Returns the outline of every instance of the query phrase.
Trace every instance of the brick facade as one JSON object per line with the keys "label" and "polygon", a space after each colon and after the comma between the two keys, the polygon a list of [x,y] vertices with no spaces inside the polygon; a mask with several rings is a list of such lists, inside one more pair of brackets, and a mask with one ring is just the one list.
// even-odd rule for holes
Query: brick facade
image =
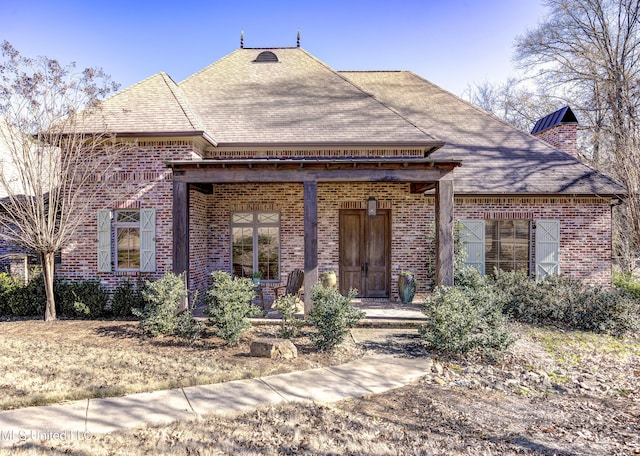
{"label": "brick facade", "polygon": [[[172,215],[173,195],[171,170],[164,164],[170,160],[186,160],[202,154],[193,144],[186,142],[151,142],[143,144],[123,158],[120,171],[112,184],[126,189],[129,194],[109,206],[97,199],[93,203],[91,216],[77,234],[75,242],[64,249],[57,274],[71,278],[99,278],[111,288],[123,277],[157,278],[172,270]],[[190,286],[203,294],[206,290],[210,274],[214,270],[231,270],[230,212],[243,210],[264,211],[277,211],[281,214],[280,237],[281,246],[280,283],[266,285],[266,298],[272,299],[272,287],[285,284],[289,271],[304,267],[303,196],[303,183],[237,184],[213,184],[211,193],[190,189]],[[391,299],[397,299],[397,274],[403,270],[415,271],[419,283],[428,284],[427,270],[433,263],[434,197],[420,194],[411,194],[409,183],[381,182],[379,183],[318,183],[318,270],[339,270],[339,215],[341,209],[365,209],[368,197],[375,196],[379,209],[390,209],[391,216]],[[609,200],[602,198],[527,198],[455,197],[455,218],[494,219],[498,218],[553,219],[561,221],[560,271],[594,284],[609,285],[611,278],[611,210]],[[157,269],[156,273],[97,272],[96,212],[105,208],[156,208],[156,259]]]}
{"label": "brick facade", "polygon": [[[172,212],[173,202],[172,171],[164,164],[169,160],[193,159],[198,150],[190,141],[150,141],[138,143],[138,147],[124,154],[118,165],[118,171],[111,179],[110,186],[118,190],[119,194],[104,194],[104,190],[91,192],[91,201],[88,214],[77,214],[87,219],[75,234],[75,241],[63,249],[61,262],[57,267],[57,275],[71,279],[98,277],[107,287],[114,287],[123,277],[138,277],[155,279],[172,270],[173,247],[172,230]],[[97,261],[97,212],[101,209],[121,209],[124,208],[156,208],[156,261],[157,269],[155,273],[121,272],[99,273]],[[112,245],[116,244],[112,232]]]}

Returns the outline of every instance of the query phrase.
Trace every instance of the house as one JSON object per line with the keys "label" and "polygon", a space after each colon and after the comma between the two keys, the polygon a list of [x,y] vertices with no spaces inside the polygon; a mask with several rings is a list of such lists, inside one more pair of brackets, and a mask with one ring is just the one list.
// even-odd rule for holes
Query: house
{"label": "house", "polygon": [[[336,270],[341,291],[356,287],[363,298],[397,299],[396,283],[399,271],[414,270],[419,282],[427,283],[429,267],[435,267],[437,284],[453,283],[453,231],[457,225],[467,246],[468,262],[482,271],[523,269],[538,277],[553,272],[568,274],[594,284],[611,283],[611,209],[625,194],[624,188],[552,143],[520,131],[408,71],[336,71],[300,47],[259,49],[242,47],[177,84],[166,73],[158,73],[112,96],[103,103],[101,116],[87,122],[83,130],[89,133],[104,125],[123,141],[135,141],[135,151],[124,155],[112,184],[129,188],[129,195],[110,208],[94,198],[95,222],[83,227],[75,243],[64,250],[58,273],[68,277],[98,277],[110,286],[127,276],[158,277],[167,271],[186,272],[190,288],[205,291],[210,271],[222,269],[244,277],[259,269],[268,296],[271,288],[285,283],[288,273],[297,267],[305,270],[305,290],[316,282],[320,271]],[[577,129],[577,124],[562,117],[540,132],[553,140],[552,128]]]}
{"label": "house", "polygon": [[[10,206],[11,198],[8,190],[15,196],[24,198],[25,191],[20,179],[20,172],[14,161],[15,144],[11,144],[18,140],[15,134],[4,121],[0,120],[0,182],[4,180],[4,184],[0,183],[0,217],[5,207]],[[4,231],[0,222],[0,272],[10,272],[13,276],[27,279],[32,266],[37,264],[37,256],[31,251],[8,240],[2,235]]]}

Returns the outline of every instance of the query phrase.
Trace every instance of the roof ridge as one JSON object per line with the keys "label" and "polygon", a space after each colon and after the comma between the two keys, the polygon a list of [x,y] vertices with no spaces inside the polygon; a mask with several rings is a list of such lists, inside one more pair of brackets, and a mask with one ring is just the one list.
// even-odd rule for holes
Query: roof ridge
{"label": "roof ridge", "polygon": [[375,100],[379,105],[391,112],[403,120],[429,138],[433,140],[439,140],[436,138],[422,129],[417,125],[401,114],[396,110],[384,103],[375,96],[344,76],[337,70],[334,69],[304,49],[300,48],[301,51],[339,77],[360,92]]}
{"label": "roof ridge", "polygon": [[473,109],[482,115],[490,117],[512,130],[527,137],[531,138],[547,146],[555,149],[561,152],[563,152],[552,146],[548,143],[533,135],[516,127],[492,113],[485,110],[465,99],[460,96],[458,96],[451,92],[417,74],[409,70],[406,72],[420,79],[440,91],[454,97],[457,101],[462,103]]}
{"label": "roof ridge", "polygon": [[[332,70],[339,76],[350,84],[358,90],[365,94],[369,96],[382,106],[396,115],[430,138],[434,140],[438,140],[439,139],[424,130],[405,116],[392,107],[379,100],[376,96],[365,90],[355,83],[342,75],[336,70]],[[404,70],[399,70],[397,71],[387,71],[390,72],[404,72]],[[371,71],[364,70],[363,72],[375,72],[375,70]]]}
{"label": "roof ridge", "polygon": [[241,51],[244,48],[240,48],[233,51],[227,54],[211,63],[200,70],[188,76],[176,85],[181,86],[186,82],[210,69],[213,66],[229,58],[233,55]]}
{"label": "roof ridge", "polygon": [[165,83],[175,99],[185,116],[194,129],[198,131],[201,131],[206,134],[209,138],[213,139],[213,136],[208,133],[199,115],[191,106],[187,97],[183,93],[181,87],[177,85],[175,81],[165,72],[158,73],[162,76]]}
{"label": "roof ridge", "polygon": [[167,74],[163,71],[159,71],[123,89],[116,92],[101,100],[100,99],[100,103],[103,103],[120,95],[131,91],[135,88],[144,84],[157,77],[162,75],[162,73]]}

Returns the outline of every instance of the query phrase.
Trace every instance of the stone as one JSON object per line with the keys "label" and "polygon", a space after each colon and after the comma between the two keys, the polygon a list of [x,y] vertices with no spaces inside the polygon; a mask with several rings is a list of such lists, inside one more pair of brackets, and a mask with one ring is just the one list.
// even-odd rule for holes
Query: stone
{"label": "stone", "polygon": [[441,386],[444,386],[446,383],[446,381],[440,377],[438,376],[437,375],[434,379],[435,383],[436,383]]}
{"label": "stone", "polygon": [[290,359],[297,358],[297,348],[290,340],[273,338],[260,338],[251,342],[250,347],[250,355],[256,357],[264,357],[274,359]]}

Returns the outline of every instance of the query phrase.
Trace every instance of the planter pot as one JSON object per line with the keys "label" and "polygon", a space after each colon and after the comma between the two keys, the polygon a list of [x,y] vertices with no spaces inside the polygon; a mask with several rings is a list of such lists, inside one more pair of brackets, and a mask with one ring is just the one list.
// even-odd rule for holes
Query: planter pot
{"label": "planter pot", "polygon": [[416,284],[415,277],[412,275],[401,274],[398,278],[398,294],[400,299],[402,303],[411,303],[415,295],[416,288]]}
{"label": "planter pot", "polygon": [[261,280],[262,279],[256,278],[254,278],[252,279],[254,284],[257,285],[259,285]]}
{"label": "planter pot", "polygon": [[337,278],[335,272],[331,271],[324,271],[320,276],[320,280],[322,284],[323,287],[328,288],[336,288],[337,284]]}

